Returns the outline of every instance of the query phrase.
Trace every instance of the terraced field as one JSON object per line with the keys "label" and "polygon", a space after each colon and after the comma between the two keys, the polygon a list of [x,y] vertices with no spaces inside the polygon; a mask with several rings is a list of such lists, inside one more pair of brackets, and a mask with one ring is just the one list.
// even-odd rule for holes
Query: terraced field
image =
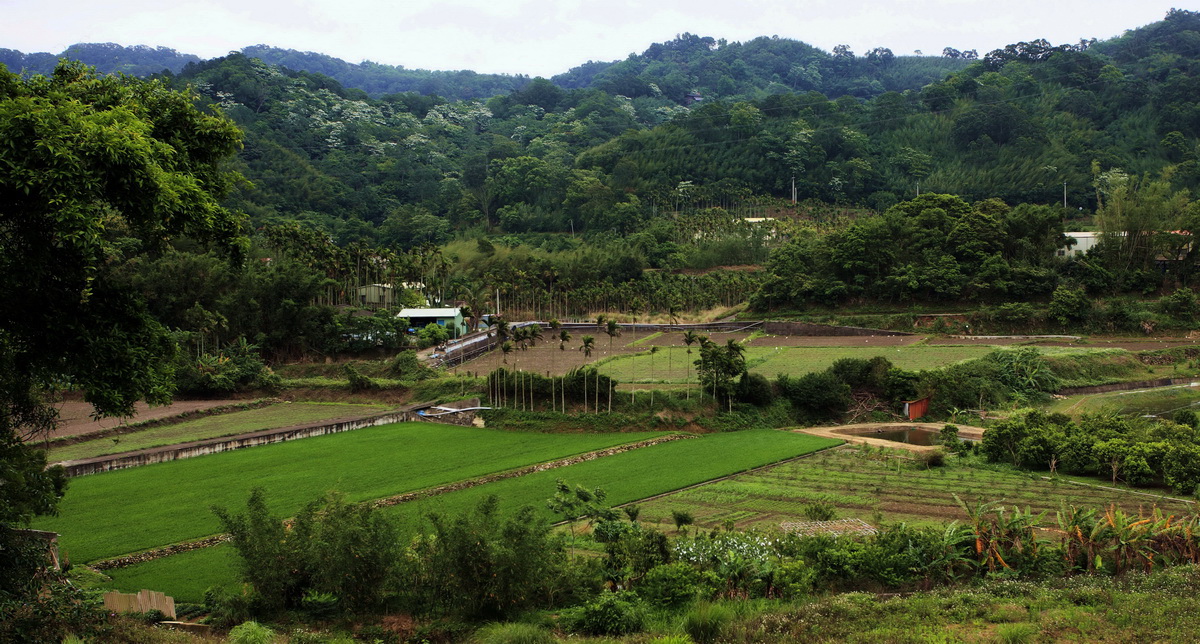
{"label": "terraced field", "polygon": [[1149,510],[1156,505],[1179,515],[1193,506],[1143,493],[1044,480],[1039,476],[979,465],[969,467],[960,465],[929,469],[910,460],[880,457],[878,450],[844,447],[810,457],[685,490],[646,503],[641,514],[644,521],[672,525],[672,510],[691,511],[698,526],[706,528],[720,527],[728,520],[742,528],[777,529],[781,522],[804,520],[804,505],[822,501],[836,506],[838,518],[859,518],[872,523],[877,519],[914,524],[939,524],[966,517],[954,498],[955,493],[967,503],[994,501],[1047,513],[1046,521],[1052,523],[1061,503],[1083,507],[1107,507],[1111,502],[1130,511]]}

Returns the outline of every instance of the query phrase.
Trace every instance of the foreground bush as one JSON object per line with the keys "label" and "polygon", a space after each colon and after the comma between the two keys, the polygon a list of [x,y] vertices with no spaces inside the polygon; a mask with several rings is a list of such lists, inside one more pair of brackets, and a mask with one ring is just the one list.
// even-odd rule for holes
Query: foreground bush
{"label": "foreground bush", "polygon": [[[269,513],[262,490],[256,488],[248,499],[246,514],[232,514],[222,508],[214,508],[223,529],[231,534],[231,543],[237,552],[243,580],[254,589],[257,608],[265,612],[306,607],[303,600],[306,595],[310,596],[309,607],[321,611],[331,611],[331,603],[355,612],[377,606],[381,599],[385,581],[391,577],[398,560],[397,536],[394,526],[368,506],[351,504],[335,494],[312,502],[299,513],[289,530],[279,518]],[[321,593],[329,594],[329,598],[319,599]]]}

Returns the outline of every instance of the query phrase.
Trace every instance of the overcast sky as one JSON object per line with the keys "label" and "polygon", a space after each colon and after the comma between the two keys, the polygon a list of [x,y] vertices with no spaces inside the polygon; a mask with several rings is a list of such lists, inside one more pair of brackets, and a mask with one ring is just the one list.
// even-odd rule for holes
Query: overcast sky
{"label": "overcast sky", "polygon": [[980,55],[1007,44],[1044,37],[1053,44],[1074,43],[1083,38],[1105,39],[1162,18],[1172,6],[1196,10],[1195,0],[786,0],[539,0],[208,0],[202,3],[189,0],[0,0],[0,48],[57,53],[76,42],[113,42],[123,45],[165,46],[208,59],[255,43],[327,54],[353,62],[365,60],[416,68],[552,76],[589,60],[618,60],[684,32],[736,41],[772,35],[800,40],[828,51],[842,42],[860,54],[874,47],[887,47],[898,55],[914,53],[937,54],[945,47],[979,50]]}

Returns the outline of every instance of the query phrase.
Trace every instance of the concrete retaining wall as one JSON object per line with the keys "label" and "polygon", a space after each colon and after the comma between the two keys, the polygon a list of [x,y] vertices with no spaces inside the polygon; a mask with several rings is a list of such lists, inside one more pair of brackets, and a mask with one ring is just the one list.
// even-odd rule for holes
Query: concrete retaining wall
{"label": "concrete retaining wall", "polygon": [[[342,420],[331,422],[325,421],[179,444],[61,463],[70,477],[78,476],[211,454],[257,446],[354,430],[363,428],[408,421],[421,421],[470,426],[475,418],[475,411],[448,414],[430,418],[416,412],[429,407],[433,403],[418,403],[396,411],[355,419]],[[447,408],[464,409],[480,406],[480,399],[473,399],[442,405]]]}
{"label": "concrete retaining wall", "polygon": [[211,439],[74,461],[67,461],[61,464],[66,468],[67,475],[73,477],[211,454],[298,439],[337,433],[397,422],[422,420],[411,408],[399,411],[357,419],[339,421],[331,423],[323,422],[260,431],[236,436]]}
{"label": "concrete retaining wall", "polygon": [[825,325],[812,323],[794,322],[763,322],[762,329],[766,332],[773,335],[811,336],[908,336],[914,334],[904,332],[856,327]]}

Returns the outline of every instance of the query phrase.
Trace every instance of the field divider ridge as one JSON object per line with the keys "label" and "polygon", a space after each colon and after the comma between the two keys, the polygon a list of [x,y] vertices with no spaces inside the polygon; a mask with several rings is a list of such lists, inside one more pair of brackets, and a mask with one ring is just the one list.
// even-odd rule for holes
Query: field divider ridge
{"label": "field divider ridge", "polygon": [[[667,435],[589,452],[555,460],[522,467],[406,493],[363,502],[375,508],[389,507],[417,500],[467,489],[506,479],[517,478],[538,472],[556,469],[609,456],[679,440],[697,438],[690,434],[673,433]],[[224,533],[100,561],[87,565],[92,569],[100,571],[126,567],[190,551],[217,546],[230,540],[232,536]]]}

